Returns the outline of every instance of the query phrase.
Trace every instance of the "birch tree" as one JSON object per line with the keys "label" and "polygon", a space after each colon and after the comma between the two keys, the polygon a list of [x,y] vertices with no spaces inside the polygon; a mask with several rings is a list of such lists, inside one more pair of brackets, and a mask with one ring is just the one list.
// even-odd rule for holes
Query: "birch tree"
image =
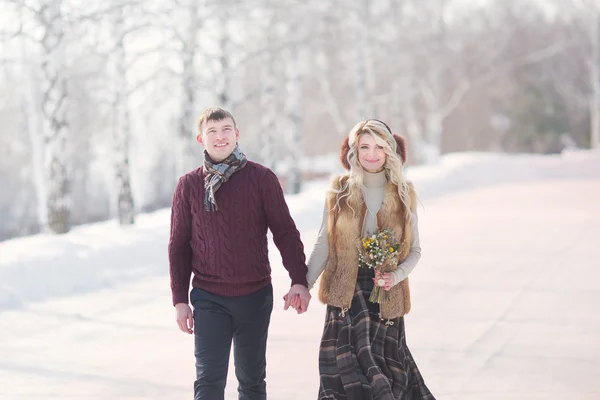
{"label": "birch tree", "polygon": [[69,133],[67,121],[68,92],[65,60],[66,32],[61,0],[46,0],[36,12],[35,16],[44,32],[41,40],[42,56],[41,68],[42,74],[41,84],[42,102],[41,106],[42,114],[43,158],[45,186],[39,187],[38,198],[45,204],[46,214],[45,219],[41,221],[44,230],[59,234],[68,232],[70,228],[71,200],[69,160],[70,156],[69,141]]}
{"label": "birch tree", "polygon": [[320,12],[320,18],[316,19],[317,29],[323,33],[314,39],[313,61],[310,65],[312,74],[318,83],[319,88],[324,98],[325,106],[328,110],[336,133],[341,136],[346,134],[350,123],[348,115],[345,111],[344,102],[336,92],[334,85],[335,78],[339,78],[339,74],[332,65],[333,61],[341,56],[341,50],[339,45],[333,42],[333,37],[336,29],[340,29],[340,20],[345,17],[345,13],[341,10],[337,8],[335,3],[327,3],[321,4],[317,12]]}
{"label": "birch tree", "polygon": [[131,187],[129,152],[131,137],[131,124],[128,100],[129,100],[126,57],[125,45],[124,41],[127,33],[124,20],[124,5],[122,1],[115,0],[113,9],[110,14],[112,36],[115,48],[111,54],[113,104],[113,122],[114,170],[116,197],[118,220],[121,225],[129,225],[135,223],[135,214],[133,197]]}
{"label": "birch tree", "polygon": [[580,104],[588,110],[590,122],[590,148],[600,148],[600,5],[597,1],[589,0],[573,0],[576,14],[573,23],[580,24],[578,39],[580,56],[585,66],[587,84],[585,89],[579,89],[570,85],[561,77],[557,77],[557,85],[562,93],[566,93],[576,104]]}
{"label": "birch tree", "polygon": [[[197,133],[196,118],[199,88],[202,86],[199,63],[205,55],[199,43],[199,36],[208,18],[203,12],[209,12],[207,1],[185,0],[176,0],[172,3],[166,3],[155,13],[152,25],[160,28],[166,38],[165,42],[159,45],[158,50],[166,59],[172,57],[180,67],[169,71],[174,77],[180,93],[178,100],[180,105],[175,115],[177,135],[173,142],[174,162],[174,180],[198,167],[202,162],[202,153],[197,151],[195,139]],[[227,13],[226,9],[215,11],[219,13]],[[216,82],[218,73],[214,72]],[[216,34],[221,35],[220,29]],[[219,86],[218,82],[215,86]]]}
{"label": "birch tree", "polygon": [[[304,108],[303,86],[306,71],[307,45],[306,33],[301,26],[298,19],[292,19],[285,28],[285,36],[292,39],[290,44],[282,51],[282,58],[285,62],[285,83],[284,114],[286,119],[287,157],[288,166],[286,184],[287,193],[295,194],[300,192],[302,187],[302,180],[300,164],[303,154],[302,131],[302,115]],[[307,12],[305,9],[298,12]]]}
{"label": "birch tree", "polygon": [[371,11],[370,0],[358,0],[355,5],[351,13],[354,21],[352,31],[357,35],[353,62],[354,74],[355,94],[356,110],[358,119],[366,119],[374,117],[374,113],[373,92],[372,88],[373,82],[373,58],[371,51],[373,44],[371,36],[372,29],[371,22]]}
{"label": "birch tree", "polygon": [[217,44],[217,53],[216,57],[217,65],[215,76],[216,88],[216,98],[220,106],[227,110],[232,111],[234,102],[232,86],[233,70],[232,62],[231,58],[233,49],[233,42],[231,36],[230,27],[231,11],[226,7],[220,7],[215,11],[218,21],[216,42]]}
{"label": "birch tree", "polygon": [[276,123],[277,113],[275,92],[276,86],[274,44],[276,38],[275,34],[276,16],[270,0],[266,0],[264,4],[266,16],[264,20],[265,43],[269,46],[263,53],[262,58],[262,64],[260,74],[260,84],[261,88],[260,93],[260,134],[261,150],[260,154],[262,163],[271,169],[275,169],[277,158],[275,141],[279,138],[276,137]]}
{"label": "birch tree", "polygon": [[591,135],[590,136],[590,146],[593,148],[600,148],[600,40],[599,36],[600,14],[600,6],[596,3],[592,5],[590,12],[589,29],[590,45],[591,49],[589,58],[587,62],[589,71],[591,91],[589,102]]}
{"label": "birch tree", "polygon": [[[571,25],[569,31],[573,34],[576,45],[573,52],[568,55],[572,58],[563,60],[563,64],[574,63],[576,67],[558,69],[553,73],[554,83],[558,92],[564,97],[567,102],[586,112],[589,116],[589,143],[591,148],[600,148],[600,8],[600,4],[592,0],[572,0],[573,15],[566,17]],[[584,75],[583,85],[574,78]],[[573,75],[572,79],[565,79],[565,74]],[[575,68],[583,64],[583,69]]]}
{"label": "birch tree", "polygon": [[406,22],[410,19],[406,15],[406,1],[389,0],[388,24],[392,33],[388,36],[391,40],[386,46],[391,70],[389,101],[389,112],[392,129],[399,129],[403,127],[410,144],[408,148],[413,157],[420,163],[424,143],[423,128],[418,118],[418,113],[415,107],[417,103],[417,95],[416,82],[414,73],[415,69],[414,61],[409,47],[410,27]]}
{"label": "birch tree", "polygon": [[178,127],[179,136],[178,139],[178,152],[176,172],[177,177],[181,176],[194,168],[202,162],[194,149],[195,142],[193,138],[196,136],[195,116],[197,87],[198,82],[196,62],[198,50],[197,38],[201,24],[199,14],[199,5],[197,1],[191,1],[190,5],[184,6],[187,13],[187,28],[183,34],[176,33],[176,37],[180,40],[181,45],[180,56],[182,66],[181,81],[181,88],[182,92],[181,103],[181,113],[179,118]]}
{"label": "birch tree", "polygon": [[325,99],[326,106],[329,111],[336,133],[340,135],[345,135],[347,126],[346,122],[347,118],[342,108],[341,102],[336,94],[332,84],[333,76],[335,75],[332,70],[330,62],[330,56],[325,49],[327,44],[320,40],[319,40],[315,56],[314,64],[316,65],[314,69],[319,85]]}
{"label": "birch tree", "polygon": [[[420,25],[428,28],[421,32],[423,43],[418,44],[422,48],[416,61],[414,74],[419,97],[424,107],[424,118],[425,132],[421,148],[421,153],[418,157],[423,163],[436,163],[441,153],[441,143],[444,131],[444,121],[455,111],[469,91],[476,86],[480,87],[490,83],[499,76],[524,66],[540,63],[554,57],[573,43],[568,40],[548,43],[538,48],[526,49],[519,55],[504,53],[504,45],[512,27],[508,24],[490,27],[485,36],[480,28],[461,27],[464,35],[459,28],[459,21],[448,22],[448,3],[444,0],[433,0],[428,3],[432,8],[426,14],[419,14],[437,22],[432,25],[424,25],[424,21],[416,20],[413,29]],[[519,4],[509,3],[498,4],[501,12],[508,8],[510,13],[518,13]],[[485,12],[495,12],[492,7]],[[483,19],[475,22],[487,21]]]}
{"label": "birch tree", "polygon": [[[37,221],[41,228],[47,230],[47,211],[44,157],[44,136],[42,133],[44,129],[43,123],[41,117],[42,94],[40,90],[40,69],[38,64],[32,61],[33,57],[30,50],[31,44],[28,38],[20,37],[21,61],[25,64],[23,70],[25,77],[23,104],[23,109],[26,116],[26,127],[31,147],[31,174],[36,196],[35,200]],[[22,9],[18,10],[20,26],[24,25],[24,14]]]}

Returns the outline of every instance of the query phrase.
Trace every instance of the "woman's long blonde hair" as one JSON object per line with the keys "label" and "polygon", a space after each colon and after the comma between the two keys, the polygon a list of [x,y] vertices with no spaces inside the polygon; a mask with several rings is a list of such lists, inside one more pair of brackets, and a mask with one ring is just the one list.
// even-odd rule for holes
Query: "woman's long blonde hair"
{"label": "woman's long blonde hair", "polygon": [[378,145],[382,146],[386,154],[386,160],[383,167],[385,171],[387,179],[397,186],[400,198],[407,211],[407,215],[412,216],[411,205],[410,186],[404,175],[402,161],[400,157],[397,153],[397,143],[388,127],[380,121],[376,120],[366,120],[360,122],[353,127],[349,133],[347,161],[350,166],[350,171],[340,178],[340,190],[330,189],[337,194],[336,207],[341,209],[340,200],[345,198],[349,206],[351,199],[358,199],[359,203],[364,201],[362,194],[362,190],[365,173],[365,171],[360,164],[358,157],[358,146],[360,136],[364,134],[370,134],[375,140]]}

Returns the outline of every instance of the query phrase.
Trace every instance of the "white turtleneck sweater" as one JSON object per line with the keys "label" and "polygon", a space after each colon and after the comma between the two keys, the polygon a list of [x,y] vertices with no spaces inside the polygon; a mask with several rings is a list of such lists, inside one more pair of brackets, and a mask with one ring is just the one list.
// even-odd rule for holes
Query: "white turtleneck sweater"
{"label": "white turtleneck sweater", "polygon": [[[382,203],[384,195],[384,189],[387,182],[385,171],[375,173],[365,173],[363,191],[363,195],[367,207],[367,211],[363,228],[363,236],[369,235],[374,233],[378,230],[377,221],[377,213]],[[329,247],[327,230],[328,212],[325,204],[322,223],[314,248],[309,258],[308,263],[307,281],[311,289],[323,271],[327,262],[329,251]],[[416,210],[411,221],[413,231],[409,255],[399,266],[397,270],[392,273],[394,277],[394,285],[405,279],[416,266],[421,256],[421,251],[418,228],[418,219]]]}

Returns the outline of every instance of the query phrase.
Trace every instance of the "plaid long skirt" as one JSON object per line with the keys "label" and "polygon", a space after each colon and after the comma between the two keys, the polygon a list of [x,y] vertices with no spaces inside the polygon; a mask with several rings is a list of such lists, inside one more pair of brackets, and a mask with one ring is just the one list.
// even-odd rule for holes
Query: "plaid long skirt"
{"label": "plaid long skirt", "polygon": [[319,355],[319,369],[320,377],[319,400],[331,399],[340,400],[436,400],[429,391],[406,344],[404,321],[403,317],[381,321],[378,304],[368,301],[373,285],[373,270],[360,268],[357,283],[350,309],[344,313],[340,308],[327,306],[326,320]]}

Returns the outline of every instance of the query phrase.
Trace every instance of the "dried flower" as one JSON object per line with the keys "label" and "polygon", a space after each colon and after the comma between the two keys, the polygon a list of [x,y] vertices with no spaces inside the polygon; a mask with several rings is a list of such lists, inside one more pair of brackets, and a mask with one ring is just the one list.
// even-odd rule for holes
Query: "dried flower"
{"label": "dried flower", "polygon": [[[397,256],[401,247],[394,232],[389,229],[383,229],[372,235],[361,239],[361,246],[359,246],[359,254],[358,259],[360,268],[370,268],[377,272],[390,261],[396,262]],[[384,291],[381,286],[375,285],[370,296],[369,301],[376,303],[380,303],[387,300],[388,293]]]}

